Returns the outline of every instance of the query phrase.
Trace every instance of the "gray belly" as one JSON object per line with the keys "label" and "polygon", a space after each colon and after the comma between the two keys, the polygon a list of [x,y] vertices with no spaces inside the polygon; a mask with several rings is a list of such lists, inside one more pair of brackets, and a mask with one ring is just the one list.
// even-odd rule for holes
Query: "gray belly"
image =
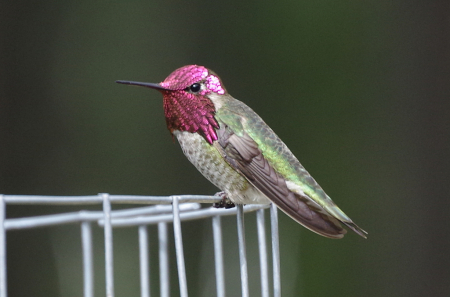
{"label": "gray belly", "polygon": [[265,204],[270,202],[265,195],[255,188],[242,176],[231,167],[222,157],[215,147],[209,144],[197,133],[174,131],[174,134],[177,138],[184,153],[191,163],[212,183],[227,194],[229,199],[235,203],[240,204]]}

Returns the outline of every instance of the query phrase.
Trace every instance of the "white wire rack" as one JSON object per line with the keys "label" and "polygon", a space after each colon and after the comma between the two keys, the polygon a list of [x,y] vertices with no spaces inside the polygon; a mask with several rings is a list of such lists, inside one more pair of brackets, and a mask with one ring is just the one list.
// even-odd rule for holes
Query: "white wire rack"
{"label": "white wire rack", "polygon": [[[236,215],[237,225],[242,297],[249,297],[248,275],[244,225],[244,213],[256,211],[261,283],[261,297],[270,297],[268,260],[264,210],[270,208],[273,278],[273,297],[281,297],[278,224],[277,209],[275,205],[256,205],[238,206],[231,209],[201,208],[200,203],[212,203],[220,201],[221,197],[192,195],[158,197],[154,196],[111,195],[103,193],[91,196],[34,196],[0,195],[0,297],[7,297],[7,262],[6,253],[7,231],[52,226],[71,223],[79,223],[81,227],[84,297],[94,297],[94,287],[92,224],[96,222],[104,229],[105,259],[105,281],[107,297],[114,297],[113,228],[122,227],[137,227],[139,236],[140,284],[142,297],[150,297],[148,239],[147,225],[158,224],[160,297],[170,297],[168,229],[168,224],[173,222],[175,249],[179,283],[180,297],[188,297],[188,292],[183,247],[181,221],[212,218],[217,297],[226,297],[222,237],[221,216]],[[76,212],[6,219],[6,205],[92,205],[102,203],[103,211],[91,211],[83,210]],[[121,210],[111,210],[111,204],[149,204],[153,206],[141,206],[136,208]]]}

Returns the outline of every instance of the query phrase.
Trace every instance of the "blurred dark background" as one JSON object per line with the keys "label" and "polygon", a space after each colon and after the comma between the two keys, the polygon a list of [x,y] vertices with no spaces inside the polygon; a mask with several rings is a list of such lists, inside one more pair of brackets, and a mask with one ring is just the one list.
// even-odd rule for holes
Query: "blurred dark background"
{"label": "blurred dark background", "polygon": [[[160,82],[175,69],[187,64],[203,65],[217,72],[232,95],[248,104],[273,128],[327,192],[354,221],[370,233],[367,241],[350,232],[343,240],[331,240],[317,236],[280,213],[280,233],[283,296],[450,296],[449,216],[450,210],[450,45],[450,1],[388,1],[188,1],[137,1],[117,3],[94,1],[1,1],[0,9],[0,194],[84,195],[100,193],[150,195],[190,194],[213,194],[218,190],[206,181],[184,157],[177,143],[173,142],[165,126],[161,95],[157,92],[115,84],[116,79]],[[82,296],[82,284],[79,225],[8,232],[8,296]],[[190,222],[183,226],[190,296],[215,296],[210,222]],[[135,296],[139,294],[137,244],[137,229],[114,231],[116,296]],[[99,228],[95,234],[96,296],[104,296],[103,247],[102,232]],[[69,207],[10,206],[8,218],[74,210]],[[226,227],[227,257],[234,261],[237,256],[234,219],[222,222]],[[238,296],[240,291],[238,267],[229,267],[227,274],[227,296]],[[250,263],[258,263],[252,214],[246,217]],[[257,296],[259,275],[251,275],[252,295]],[[178,292],[175,276],[172,293],[176,297]],[[150,243],[152,256],[156,255],[155,241]]]}

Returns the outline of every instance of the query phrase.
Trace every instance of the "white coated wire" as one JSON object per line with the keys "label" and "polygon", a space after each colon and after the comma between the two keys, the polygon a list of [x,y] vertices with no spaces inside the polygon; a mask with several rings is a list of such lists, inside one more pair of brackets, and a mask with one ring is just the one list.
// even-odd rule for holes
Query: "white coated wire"
{"label": "white coated wire", "polygon": [[185,267],[184,255],[182,238],[181,223],[179,209],[179,201],[177,196],[173,196],[173,224],[175,241],[175,245],[177,262],[178,274],[180,290],[180,297],[188,297],[187,283]]}
{"label": "white coated wire", "polygon": [[6,207],[4,197],[5,196],[0,194],[0,229],[1,227],[0,234],[0,297],[7,297],[7,276],[6,255],[6,231],[5,227],[6,213]]}
{"label": "white coated wire", "polygon": [[271,223],[272,245],[272,249],[273,271],[273,277],[274,297],[281,297],[281,286],[280,263],[279,239],[278,221],[278,217],[277,208],[273,203],[270,209],[271,219]]}
{"label": "white coated wire", "polygon": [[142,225],[138,227],[139,241],[139,247],[140,269],[140,279],[141,293],[141,297],[150,297],[150,291],[149,268],[149,257],[148,234],[147,225]]}
{"label": "white coated wire", "polygon": [[[75,223],[80,224],[81,244],[83,263],[83,297],[94,297],[94,275],[92,230],[94,222],[104,229],[105,261],[105,285],[107,297],[114,297],[113,229],[121,227],[137,228],[139,238],[140,284],[142,297],[150,297],[150,277],[151,269],[149,255],[149,240],[148,225],[157,224],[158,228],[159,280],[160,297],[170,297],[169,246],[168,224],[173,223],[180,297],[188,297],[188,287],[184,257],[182,233],[182,221],[212,218],[216,285],[217,297],[226,297],[222,234],[221,216],[236,215],[237,225],[242,296],[246,297],[250,296],[248,278],[248,271],[245,240],[244,213],[257,211],[257,227],[262,297],[269,297],[269,277],[264,210],[270,207],[273,272],[273,297],[281,297],[277,207],[273,205],[241,205],[231,209],[201,208],[200,203],[212,203],[221,201],[222,197],[197,195],[163,196],[110,195],[103,193],[98,195],[84,196],[38,196],[0,195],[0,297],[7,297],[7,281],[6,234],[17,230],[55,226]],[[102,205],[103,211],[92,211],[82,210],[75,212],[10,219],[6,218],[7,205]],[[112,210],[112,204],[129,204],[152,205],[119,210]],[[252,269],[258,265],[251,265]]]}
{"label": "white coated wire", "polygon": [[90,221],[85,221],[81,223],[82,250],[83,258],[83,268],[84,290],[84,297],[92,297],[94,296],[93,261],[92,233],[92,227]]}
{"label": "white coated wire", "polygon": [[159,249],[159,256],[160,278],[160,297],[170,297],[170,286],[169,263],[168,240],[168,232],[167,223],[158,223],[158,227]]}
{"label": "white coated wire", "polygon": [[243,205],[236,205],[237,211],[237,226],[239,249],[240,268],[241,276],[241,283],[242,297],[249,297],[248,274],[247,261],[246,254],[245,231],[244,220],[244,216]]}
{"label": "white coated wire", "polygon": [[106,297],[114,297],[114,283],[113,260],[113,243],[112,238],[111,213],[111,206],[108,194],[99,194],[103,199],[104,223],[105,221],[104,228],[105,254],[105,271],[106,293]]}
{"label": "white coated wire", "polygon": [[214,248],[215,260],[216,282],[217,297],[226,297],[225,288],[225,284],[223,252],[221,218],[220,216],[215,216],[212,218],[213,230]]}
{"label": "white coated wire", "polygon": [[268,269],[267,252],[266,237],[265,226],[264,209],[260,209],[256,211],[257,217],[257,222],[258,242],[259,248],[260,268],[261,290],[261,297],[269,297],[269,284]]}

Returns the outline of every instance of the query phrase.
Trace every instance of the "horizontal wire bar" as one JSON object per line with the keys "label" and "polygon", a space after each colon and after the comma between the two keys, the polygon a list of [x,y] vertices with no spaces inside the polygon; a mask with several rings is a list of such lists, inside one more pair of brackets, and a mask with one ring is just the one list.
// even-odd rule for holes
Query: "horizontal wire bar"
{"label": "horizontal wire bar", "polygon": [[28,195],[4,195],[6,204],[53,204],[57,205],[62,204],[60,205],[81,204],[102,204],[102,199],[98,195],[82,196],[50,196]]}
{"label": "horizontal wire bar", "polygon": [[[127,227],[145,224],[156,224],[162,222],[173,222],[173,214],[168,214],[166,215],[157,215],[149,217],[140,217],[126,218],[112,219],[111,222],[113,227]],[[217,215],[224,216],[235,215],[237,212],[236,208],[228,209],[219,209],[212,207],[208,208],[202,209],[196,211],[182,212],[180,216],[181,221],[186,221],[212,217]],[[245,213],[255,211],[261,209],[269,208],[271,206],[269,204],[265,205],[264,204],[258,205],[247,205],[243,208]],[[99,225],[102,226],[103,224],[103,220],[99,220]]]}
{"label": "horizontal wire bar", "polygon": [[[104,215],[102,211],[90,211],[82,210],[82,211],[59,214],[55,214],[39,216],[21,218],[5,219],[4,224],[5,230],[28,229],[63,224],[76,223],[86,221],[99,221],[99,225],[103,226],[103,219]],[[122,227],[135,226],[145,224],[155,224],[161,222],[173,222],[173,214],[159,215],[160,213],[172,213],[172,206],[155,205],[157,206],[142,207],[123,210],[116,210],[111,212],[111,222],[113,227]],[[236,209],[223,209],[209,208],[192,211],[201,208],[197,203],[184,203],[180,204],[181,220],[191,220],[210,217],[217,215],[221,216],[228,215],[232,215],[236,214]],[[244,207],[244,212],[251,212],[263,208],[268,208],[270,205],[249,205]],[[143,216],[145,215],[153,215],[151,216]]]}
{"label": "horizontal wire bar", "polygon": [[[27,204],[36,205],[40,204],[59,205],[102,204],[102,199],[98,195],[82,196],[51,196],[29,195],[3,195],[6,204]],[[150,196],[128,195],[109,195],[111,203],[122,204],[171,204],[172,202],[173,196]],[[203,203],[212,203],[221,201],[222,198],[217,196],[197,195],[176,195],[179,199],[180,203],[192,202]]]}
{"label": "horizontal wire bar", "polygon": [[[103,223],[104,214],[103,211],[91,211],[81,210],[83,211],[59,214],[55,214],[39,216],[20,218],[9,219],[5,220],[5,230],[35,228],[60,224],[75,223],[85,221],[95,221],[102,220]],[[121,210],[116,210],[111,212],[111,218],[132,217],[140,215],[151,215],[165,213],[171,213],[173,208],[169,205],[156,205],[154,206],[150,206]],[[200,208],[199,203],[183,203],[180,208],[181,211],[195,210]]]}

